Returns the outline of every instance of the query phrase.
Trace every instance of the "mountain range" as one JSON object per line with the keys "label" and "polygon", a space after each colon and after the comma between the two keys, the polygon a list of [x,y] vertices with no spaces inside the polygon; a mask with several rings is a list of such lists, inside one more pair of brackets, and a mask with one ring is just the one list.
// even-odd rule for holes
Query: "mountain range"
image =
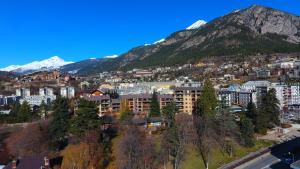
{"label": "mountain range", "polygon": [[186,29],[173,33],[169,36],[152,44],[149,44],[136,47],[117,57],[113,57],[96,59],[90,59],[62,66],[61,70],[67,72],[75,73],[81,75],[86,75],[95,74],[103,71],[120,70],[129,70],[135,68],[142,68],[162,66],[171,66],[189,63],[196,63],[205,57],[232,56],[240,57],[241,55],[245,56],[259,54],[263,53],[292,52],[300,51],[300,17],[292,14],[267,7],[257,5],[253,5],[245,9],[237,10],[223,16],[217,18],[207,23],[201,19]]}
{"label": "mountain range", "polygon": [[300,17],[292,14],[267,7],[257,5],[253,5],[248,8],[234,11],[224,16],[219,17],[207,23],[200,20],[186,29],[174,33],[162,40],[151,45],[145,45],[134,48],[114,59],[108,59],[88,60],[78,63],[65,66],[61,69],[65,71],[77,70],[77,74],[85,75],[98,73],[98,72],[114,70],[127,70],[135,68],[141,68],[161,66],[170,66],[188,63],[195,63],[199,61],[204,57],[219,56],[234,56],[238,57],[242,55],[246,56],[261,53],[293,52],[300,51]]}
{"label": "mountain range", "polygon": [[5,68],[0,69],[0,71],[2,71],[13,72],[22,74],[31,73],[39,71],[47,70],[58,69],[63,66],[65,65],[75,63],[73,62],[67,62],[57,56],[54,56],[50,58],[45,60],[39,61],[34,61],[34,62],[23,65],[12,65]]}

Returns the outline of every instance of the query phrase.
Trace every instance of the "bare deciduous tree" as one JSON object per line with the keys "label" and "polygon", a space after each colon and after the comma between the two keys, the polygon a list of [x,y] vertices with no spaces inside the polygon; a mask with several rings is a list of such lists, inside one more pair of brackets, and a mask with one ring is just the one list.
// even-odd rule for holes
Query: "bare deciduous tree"
{"label": "bare deciduous tree", "polygon": [[205,164],[206,169],[208,169],[211,158],[212,149],[217,145],[216,142],[215,137],[216,139],[216,133],[214,129],[214,124],[215,122],[211,119],[199,116],[194,116],[193,118],[194,124],[198,138],[197,136],[197,144],[196,144],[203,160]]}
{"label": "bare deciduous tree", "polygon": [[159,163],[158,165],[157,155],[155,151],[155,146],[152,139],[148,138],[147,137],[147,136],[136,127],[130,126],[125,126],[122,130],[122,134],[117,146],[116,161],[117,168],[122,169],[154,169],[158,168]]}
{"label": "bare deciduous tree", "polygon": [[5,141],[10,155],[14,157],[20,157],[36,155],[46,155],[48,151],[49,136],[48,133],[48,124],[49,123],[45,122],[43,123],[35,124],[31,124],[23,128],[22,129],[11,134]]}

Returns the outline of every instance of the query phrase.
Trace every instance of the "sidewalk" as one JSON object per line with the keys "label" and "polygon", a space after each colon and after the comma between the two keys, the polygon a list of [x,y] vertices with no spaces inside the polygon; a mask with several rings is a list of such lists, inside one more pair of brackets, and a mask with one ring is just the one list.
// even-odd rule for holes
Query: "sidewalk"
{"label": "sidewalk", "polygon": [[246,164],[247,163],[251,162],[257,158],[263,156],[268,155],[270,153],[271,147],[266,147],[268,148],[264,148],[260,150],[249,154],[239,159],[225,165],[219,168],[220,169],[231,169],[240,168],[241,166]]}

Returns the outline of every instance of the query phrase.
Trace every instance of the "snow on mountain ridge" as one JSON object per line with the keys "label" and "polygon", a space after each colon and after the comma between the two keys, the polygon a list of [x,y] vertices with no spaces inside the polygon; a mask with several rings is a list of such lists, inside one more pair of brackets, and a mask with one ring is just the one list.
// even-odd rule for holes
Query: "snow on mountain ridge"
{"label": "snow on mountain ridge", "polygon": [[119,56],[117,55],[112,55],[110,56],[105,56],[104,58],[110,59],[117,58]]}
{"label": "snow on mountain ridge", "polygon": [[202,20],[198,20],[198,21],[194,23],[185,29],[189,30],[196,29],[197,29],[201,27],[207,23],[206,21]]}
{"label": "snow on mountain ridge", "polygon": [[153,43],[153,44],[157,44],[161,43],[165,41],[165,38],[161,39]]}
{"label": "snow on mountain ridge", "polygon": [[75,62],[67,62],[62,59],[61,58],[57,56],[54,56],[50,58],[45,60],[39,61],[35,61],[31,63],[23,65],[12,65],[5,68],[0,69],[0,71],[12,71],[16,72],[21,73],[28,71],[35,71],[43,69],[54,69],[59,68],[62,66],[73,63]]}

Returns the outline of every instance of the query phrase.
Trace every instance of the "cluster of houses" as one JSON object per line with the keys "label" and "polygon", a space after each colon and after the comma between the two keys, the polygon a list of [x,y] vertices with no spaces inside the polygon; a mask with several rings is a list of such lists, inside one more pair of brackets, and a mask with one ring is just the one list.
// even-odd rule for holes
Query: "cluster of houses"
{"label": "cluster of houses", "polygon": [[[168,104],[172,102],[175,102],[180,112],[185,113],[192,114],[195,106],[195,103],[201,95],[203,89],[201,83],[188,83],[164,82],[152,82],[148,83],[122,84],[115,86],[104,84],[98,89],[83,91],[75,93],[75,87],[60,87],[60,96],[70,98],[82,98],[96,103],[99,107],[99,115],[111,114],[115,115],[119,113],[124,106],[128,107],[135,115],[146,117],[150,109],[150,105],[153,91],[157,91],[157,97],[161,109]],[[276,91],[276,95],[279,101],[280,107],[283,111],[294,110],[299,110],[300,106],[300,84],[272,83],[268,81],[249,81],[243,84],[234,84],[224,88],[216,87],[217,94],[217,98],[235,111],[240,111],[246,107],[250,101],[257,105],[257,106],[261,104],[262,98],[270,89],[274,88]],[[43,102],[49,104],[57,98],[52,88],[45,87],[39,89],[39,95],[31,95],[30,88],[20,88],[16,89],[16,95],[10,96],[0,96],[0,105],[4,105],[13,103],[17,101],[21,103],[25,101],[32,106],[40,106]]]}
{"label": "cluster of houses", "polygon": [[[0,95],[0,106],[3,107],[14,104],[14,103],[18,102],[21,104],[26,101],[31,107],[39,106],[43,103],[47,104],[51,104],[57,97],[54,93],[54,88],[44,87],[43,88],[39,88],[39,94],[37,95],[32,95],[31,92],[30,88],[17,88],[16,90],[16,94],[14,95],[6,96]],[[70,99],[75,97],[75,91],[74,87],[70,87],[69,86],[65,87],[61,87],[60,90],[60,96],[70,98]],[[2,113],[4,112],[3,110]]]}
{"label": "cluster of houses", "polygon": [[298,111],[300,107],[300,83],[272,83],[268,81],[249,81],[241,85],[232,85],[225,89],[221,89],[219,92],[219,99],[224,99],[227,105],[231,106],[233,104],[239,105],[244,107],[251,101],[257,105],[259,105],[263,96],[267,94],[270,89],[276,89],[276,96],[279,102],[279,105],[282,111]]}

